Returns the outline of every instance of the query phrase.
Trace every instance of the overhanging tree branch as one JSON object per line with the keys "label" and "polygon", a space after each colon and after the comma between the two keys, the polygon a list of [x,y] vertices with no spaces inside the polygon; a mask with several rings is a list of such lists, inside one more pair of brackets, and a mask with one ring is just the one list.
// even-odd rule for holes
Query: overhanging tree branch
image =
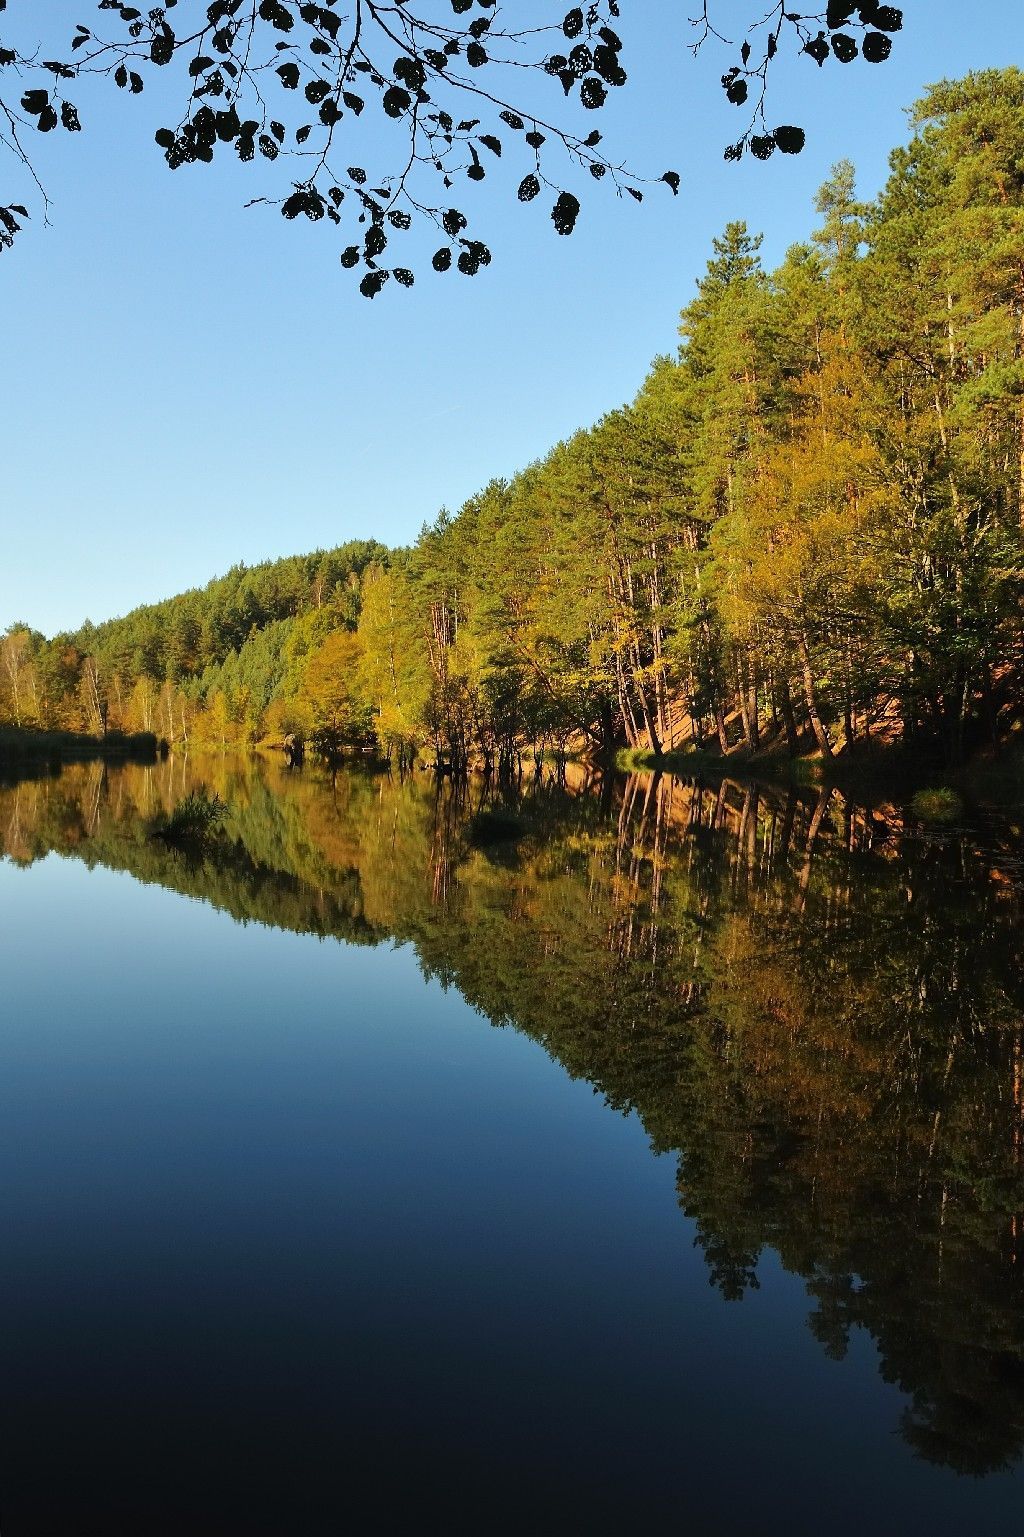
{"label": "overhanging tree branch", "polygon": [[[170,168],[207,163],[230,149],[241,161],[291,166],[292,179],[248,201],[277,204],[286,219],[325,220],[350,232],[340,263],[360,272],[360,292],[372,298],[391,277],[406,287],[415,280],[411,266],[391,265],[392,242],[419,220],[443,237],[431,259],[434,270],[474,275],[492,259],[489,247],[472,234],[461,205],[466,187],[518,158],[514,194],[524,205],[551,193],[550,217],[557,234],[572,234],[582,205],[569,180],[590,177],[642,202],[646,185],[659,180],[678,192],[679,174],[643,177],[604,151],[601,133],[541,108],[539,98],[552,86],[572,115],[596,113],[627,80],[618,31],[624,0],[600,0],[554,13],[549,23],[516,25],[495,0],[445,0],[413,0],[346,0],[250,0],[169,0],[146,11],[120,0],[94,0],[102,16],[93,27],[79,22],[63,57],[47,57],[45,44],[31,55],[0,46],[0,84],[9,70],[22,88],[17,107],[0,97],[8,128],[0,143],[36,176],[19,136],[26,131],[79,130],[79,110],[66,92],[90,77],[109,79],[118,90],[140,94],[151,72],[184,67],[187,92],[176,124],[158,129],[156,139]],[[756,95],[747,132],[726,149],[726,159],[800,151],[805,136],[796,126],[768,129],[765,108],[769,67],[785,34],[820,65],[828,58],[882,60],[903,18],[892,5],[830,3],[813,17],[788,12],[782,0],[752,21],[740,58],[721,80],[729,100],[740,106]],[[727,45],[710,0],[704,0],[692,49],[696,55],[711,41]],[[0,216],[0,245],[9,245],[19,224],[10,209]],[[370,108],[384,119],[368,144],[362,120]]]}

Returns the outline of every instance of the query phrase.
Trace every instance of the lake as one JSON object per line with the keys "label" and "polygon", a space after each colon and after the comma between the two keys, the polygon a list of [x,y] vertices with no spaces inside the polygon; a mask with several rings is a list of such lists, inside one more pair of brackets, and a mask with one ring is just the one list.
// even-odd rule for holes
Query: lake
{"label": "lake", "polygon": [[[1011,820],[929,828],[897,807],[745,784],[567,774],[506,791],[355,771],[332,779],[267,762],[174,759],[152,767],[87,765],[0,787],[3,1016],[0,1037],[0,1528],[4,1534],[425,1532],[1007,1533],[1020,1519],[1024,1441],[1024,835]],[[147,819],[203,784],[229,805],[221,834],[203,850],[173,851],[147,834]]]}

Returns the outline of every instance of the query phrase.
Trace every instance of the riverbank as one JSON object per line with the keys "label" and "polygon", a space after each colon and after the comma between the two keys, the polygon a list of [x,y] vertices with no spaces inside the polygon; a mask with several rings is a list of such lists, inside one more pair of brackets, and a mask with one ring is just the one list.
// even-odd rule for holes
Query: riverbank
{"label": "riverbank", "polygon": [[751,754],[737,751],[726,756],[694,750],[657,754],[641,751],[619,751],[615,765],[622,772],[663,772],[689,777],[702,776],[771,782],[785,787],[806,788],[831,786],[869,798],[893,798],[920,806],[926,816],[929,808],[941,808],[944,817],[957,799],[969,804],[1007,807],[1024,805],[1024,743],[1013,742],[996,755],[986,749],[955,769],[942,765],[941,760],[894,745],[827,762],[819,753],[790,758],[776,753]]}
{"label": "riverbank", "polygon": [[0,731],[0,771],[57,768],[66,763],[95,760],[99,759],[151,763],[157,760],[161,745],[155,734],[111,732],[102,737],[89,734],[64,731],[46,731],[29,728],[3,727]]}

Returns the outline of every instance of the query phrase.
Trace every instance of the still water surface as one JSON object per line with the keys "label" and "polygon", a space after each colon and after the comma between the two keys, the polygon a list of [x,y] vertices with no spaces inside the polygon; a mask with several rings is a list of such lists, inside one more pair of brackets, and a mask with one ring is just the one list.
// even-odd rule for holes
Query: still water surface
{"label": "still water surface", "polygon": [[[407,1532],[1007,1533],[1020,1519],[1024,1441],[1024,1137],[1021,841],[1012,825],[928,833],[890,808],[667,780],[529,787],[497,817],[425,778],[291,776],[271,765],[176,761],[153,768],[84,766],[0,789],[2,992],[0,1052],[0,1530],[4,1535]],[[218,789],[232,808],[222,839],[199,858],[172,852],[146,836],[145,818],[198,782]]]}

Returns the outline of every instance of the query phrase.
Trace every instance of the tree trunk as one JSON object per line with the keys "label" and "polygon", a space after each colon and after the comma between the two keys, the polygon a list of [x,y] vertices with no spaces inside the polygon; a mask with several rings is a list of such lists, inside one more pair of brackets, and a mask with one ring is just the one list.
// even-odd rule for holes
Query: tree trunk
{"label": "tree trunk", "polygon": [[724,712],[720,699],[716,699],[715,706],[715,719],[719,744],[722,755],[727,756],[729,752],[728,740]]}
{"label": "tree trunk", "polygon": [[994,756],[999,756],[1000,748],[998,733],[998,713],[992,687],[991,670],[989,663],[985,661],[982,665],[982,683],[985,714]]}
{"label": "tree trunk", "polygon": [[818,709],[810,653],[805,631],[801,630],[799,641],[805,702],[815,740],[827,761],[834,760],[834,752],[825,726]]}
{"label": "tree trunk", "polygon": [[639,701],[643,720],[650,742],[652,752],[659,758],[662,754],[662,744],[655,712],[651,708],[646,687],[637,681],[635,685]]}
{"label": "tree trunk", "polygon": [[789,756],[794,759],[799,755],[799,735],[790,690],[789,681],[786,677],[782,677],[779,686],[778,694],[779,702],[787,736],[787,744]]}
{"label": "tree trunk", "polygon": [[744,737],[747,748],[752,751],[754,747],[753,730],[748,705],[748,695],[744,665],[739,656],[736,658],[736,687]]}
{"label": "tree trunk", "polygon": [[751,750],[756,753],[760,746],[760,733],[758,713],[758,695],[756,670],[751,656],[748,650],[744,663],[745,669],[747,696],[748,700],[747,709],[749,728],[749,738]]}
{"label": "tree trunk", "polygon": [[599,706],[599,723],[602,753],[610,754],[614,750],[615,742],[614,716],[611,699],[607,694],[603,694],[600,699]]}
{"label": "tree trunk", "polygon": [[853,703],[852,662],[850,642],[848,637],[844,650],[844,687],[843,691],[844,717],[844,725],[846,740],[846,751],[850,752],[854,746],[855,730]]}

